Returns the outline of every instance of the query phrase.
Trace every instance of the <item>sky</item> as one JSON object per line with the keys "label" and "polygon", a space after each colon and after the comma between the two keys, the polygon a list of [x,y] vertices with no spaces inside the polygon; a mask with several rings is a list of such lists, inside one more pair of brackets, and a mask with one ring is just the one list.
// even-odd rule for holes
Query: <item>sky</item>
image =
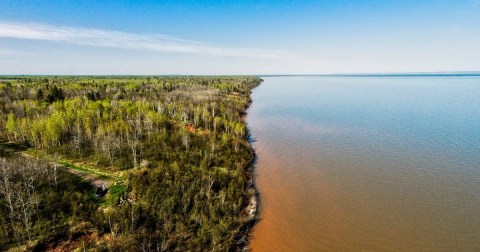
{"label": "sky", "polygon": [[0,74],[139,74],[146,75],[169,74],[254,74],[258,75],[273,74],[399,73],[428,72],[480,71],[480,0],[409,0],[397,1],[389,0],[285,1],[281,0],[207,1],[131,1],[113,0],[95,1],[57,0],[0,0]]}

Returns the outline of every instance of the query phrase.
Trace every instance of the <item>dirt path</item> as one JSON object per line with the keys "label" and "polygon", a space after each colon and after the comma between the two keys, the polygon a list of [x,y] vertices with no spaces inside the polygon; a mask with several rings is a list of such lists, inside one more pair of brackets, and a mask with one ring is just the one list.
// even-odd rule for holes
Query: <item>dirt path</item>
{"label": "dirt path", "polygon": [[101,176],[99,176],[82,171],[70,168],[57,164],[58,166],[72,174],[76,175],[89,182],[92,186],[96,187],[100,187],[104,184],[107,188],[114,184],[115,180],[114,182],[112,179],[101,178]]}
{"label": "dirt path", "polygon": [[[46,160],[52,165],[57,166],[57,167],[77,176],[89,182],[92,186],[96,187],[100,187],[104,184],[107,188],[109,187],[115,183],[114,179],[110,178],[106,178],[103,176],[98,175],[75,169],[67,167],[61,164],[56,163],[50,160]],[[38,158],[22,152],[19,154],[25,157],[34,159]]]}
{"label": "dirt path", "polygon": [[[77,176],[89,182],[92,186],[96,187],[100,187],[103,185],[109,187],[115,183],[115,179],[100,175],[93,174],[88,172],[68,167],[64,165],[56,163],[50,160],[45,159],[51,164],[57,166],[57,167]],[[10,142],[4,139],[0,139],[0,154],[9,155],[16,153],[21,155],[25,157],[34,159],[38,157],[36,157],[23,152],[23,151],[29,149],[25,146]]]}

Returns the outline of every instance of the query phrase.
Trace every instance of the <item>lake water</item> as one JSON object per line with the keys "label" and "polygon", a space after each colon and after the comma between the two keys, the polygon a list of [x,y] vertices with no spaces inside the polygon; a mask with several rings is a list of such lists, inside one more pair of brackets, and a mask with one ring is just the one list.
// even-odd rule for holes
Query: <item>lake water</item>
{"label": "lake water", "polygon": [[252,92],[253,102],[248,112],[247,122],[254,140],[253,146],[258,156],[255,171],[255,181],[260,193],[260,220],[253,229],[250,247],[254,251],[414,251],[422,250],[437,251],[480,251],[480,77],[265,77],[263,83]]}

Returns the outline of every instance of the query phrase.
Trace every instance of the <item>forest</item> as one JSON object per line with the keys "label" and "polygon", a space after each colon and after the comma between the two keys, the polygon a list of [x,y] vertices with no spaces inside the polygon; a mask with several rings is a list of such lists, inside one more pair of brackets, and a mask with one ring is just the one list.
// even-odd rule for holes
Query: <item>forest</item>
{"label": "forest", "polygon": [[[251,171],[254,155],[248,140],[248,131],[244,119],[250,101],[251,90],[261,83],[261,78],[249,76],[5,76],[0,79],[0,227],[0,249],[70,251],[74,250],[117,251],[166,251],[205,250],[214,251],[241,250],[246,244],[245,231],[253,220],[247,209],[251,198],[255,196]],[[97,188],[92,181],[107,183],[106,195],[96,195]]]}

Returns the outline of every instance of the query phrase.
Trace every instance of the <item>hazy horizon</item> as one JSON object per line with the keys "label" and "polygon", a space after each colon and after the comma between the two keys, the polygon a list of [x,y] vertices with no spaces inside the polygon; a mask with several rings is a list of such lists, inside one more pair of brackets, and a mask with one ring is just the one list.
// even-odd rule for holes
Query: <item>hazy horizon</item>
{"label": "hazy horizon", "polygon": [[267,77],[298,76],[339,77],[351,77],[349,76],[360,77],[364,76],[367,77],[385,77],[410,76],[414,77],[423,76],[427,77],[430,76],[480,76],[480,71],[454,71],[450,72],[446,72],[397,72],[375,73],[321,73],[317,74],[315,73],[295,74],[287,73],[265,74],[187,74],[140,74],[0,74],[1,77],[11,77],[34,76],[87,76],[95,76],[102,77],[115,76],[119,77],[123,76],[127,77],[144,76],[250,76]]}

